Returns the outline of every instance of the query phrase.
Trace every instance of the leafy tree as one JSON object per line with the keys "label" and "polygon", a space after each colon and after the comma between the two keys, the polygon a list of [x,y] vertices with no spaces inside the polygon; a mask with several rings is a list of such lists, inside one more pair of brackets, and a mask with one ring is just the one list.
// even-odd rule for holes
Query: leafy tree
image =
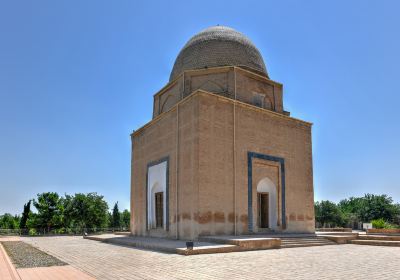
{"label": "leafy tree", "polygon": [[37,229],[41,227],[41,225],[38,219],[38,215],[36,213],[30,212],[26,224],[27,229],[31,230],[32,229]]}
{"label": "leafy tree", "polygon": [[393,222],[398,214],[399,214],[398,209],[394,203],[393,205],[393,199],[385,195],[380,195],[366,194],[363,199],[362,205],[362,209],[360,212],[360,219],[364,222],[370,222],[377,219],[383,219],[386,221]]}
{"label": "leafy tree", "polygon": [[338,206],[343,214],[344,219],[346,224],[353,228],[358,228],[358,224],[361,222],[360,215],[362,208],[363,198],[353,197],[348,198],[350,199],[346,199],[339,201]]}
{"label": "leafy tree", "polygon": [[400,204],[395,204],[394,206],[396,214],[393,221],[395,224],[400,225]]}
{"label": "leafy tree", "polygon": [[24,207],[20,223],[20,229],[26,229],[26,224],[29,217],[30,212],[31,212],[30,208],[31,204],[31,200],[29,200],[28,203],[24,204]]}
{"label": "leafy tree", "polygon": [[60,202],[63,206],[64,211],[63,214],[63,226],[66,228],[73,228],[77,226],[75,223],[74,218],[74,210],[74,206],[72,203],[74,196],[68,195],[66,193],[64,198],[63,196],[60,200]]}
{"label": "leafy tree", "polygon": [[112,217],[112,227],[117,228],[118,228],[122,225],[121,224],[120,218],[121,218],[118,206],[118,202],[116,202],[113,208]]}
{"label": "leafy tree", "polygon": [[79,229],[87,229],[87,228],[96,230],[96,229],[104,227],[107,225],[108,206],[103,196],[99,195],[96,193],[90,193],[86,194],[78,193],[73,196],[67,195],[63,201],[65,210],[64,209],[65,221],[67,227],[76,227]]}
{"label": "leafy tree", "polygon": [[107,227],[110,228],[113,226],[113,219],[112,214],[111,212],[107,212]]}
{"label": "leafy tree", "polygon": [[127,229],[131,228],[130,227],[130,213],[126,208],[121,214],[121,216],[122,226]]}
{"label": "leafy tree", "polygon": [[84,194],[78,193],[74,195],[76,196],[66,195],[63,200],[64,208],[64,222],[67,227],[72,228],[76,228],[81,229],[86,228],[87,224],[88,216],[88,211],[86,195]]}
{"label": "leafy tree", "polygon": [[103,196],[99,195],[96,193],[90,193],[86,195],[87,200],[88,214],[86,223],[88,227],[93,228],[101,228],[106,227],[107,223],[107,219],[108,205]]}
{"label": "leafy tree", "polygon": [[359,215],[362,209],[363,199],[364,198],[350,197],[349,199],[345,199],[340,201],[338,205],[342,212],[345,213],[354,213],[358,215]]}
{"label": "leafy tree", "polygon": [[377,221],[381,222],[381,220],[385,221],[385,226],[389,227],[391,222],[392,223],[400,225],[400,208],[399,204],[394,204],[392,198],[386,195],[365,194],[364,197],[351,197],[348,199],[341,200],[338,205],[340,209],[347,224],[350,224],[353,228],[355,224],[362,222],[370,222],[374,219],[376,226],[380,226]]}
{"label": "leafy tree", "polygon": [[315,205],[315,211],[316,221],[322,225],[324,227],[329,226],[341,226],[345,223],[344,219],[343,214],[338,206],[334,203],[330,201],[322,201],[320,202],[316,202]]}
{"label": "leafy tree", "polygon": [[5,229],[19,229],[19,225],[20,219],[17,215],[15,216],[12,215],[8,213],[4,213],[6,214],[0,216],[0,228]]}
{"label": "leafy tree", "polygon": [[45,192],[47,193],[37,194],[37,201],[33,199],[33,203],[38,212],[36,218],[37,218],[36,222],[39,227],[48,229],[47,230],[48,233],[53,229],[62,227],[63,217],[63,206],[60,198],[58,194],[54,192]]}

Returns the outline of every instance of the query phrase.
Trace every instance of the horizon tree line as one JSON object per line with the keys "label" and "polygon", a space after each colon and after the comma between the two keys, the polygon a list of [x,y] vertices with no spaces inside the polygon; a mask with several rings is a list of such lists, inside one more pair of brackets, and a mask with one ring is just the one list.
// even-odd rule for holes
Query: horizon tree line
{"label": "horizon tree line", "polygon": [[[37,195],[36,199],[29,200],[23,207],[23,211],[21,216],[7,213],[0,215],[0,229],[5,229],[18,230],[23,234],[29,234],[33,235],[46,233],[63,234],[90,232],[97,232],[105,229],[120,230],[129,230],[130,224],[130,212],[126,209],[120,213],[117,201],[110,213],[109,207],[103,196],[94,192],[85,194],[83,193],[77,193],[73,195],[66,194],[62,196],[55,192],[44,192]],[[36,211],[34,213],[31,208],[32,204]]]}
{"label": "horizon tree line", "polygon": [[360,230],[362,223],[372,223],[375,228],[400,228],[400,203],[394,203],[392,198],[385,194],[380,195],[370,194],[366,194],[362,197],[352,197],[341,200],[338,204],[328,200],[324,200],[315,202],[315,215],[316,227],[348,227]]}
{"label": "horizon tree line", "polygon": [[[69,195],[60,196],[55,192],[45,192],[37,195],[37,199],[31,199],[24,205],[21,216],[7,213],[0,215],[0,229],[20,230],[21,233],[26,234],[50,233],[63,234],[90,232],[96,232],[104,229],[129,230],[130,226],[130,213],[126,208],[123,212],[119,211],[118,202],[115,203],[111,213],[103,196],[93,193]],[[318,201],[314,202],[316,227],[350,227],[354,229],[360,228],[362,223],[373,223],[374,227],[381,228],[400,228],[400,203],[394,203],[392,198],[387,195],[366,194],[362,197],[352,197],[342,200],[338,203],[327,200]],[[32,204],[36,212],[31,211]]]}

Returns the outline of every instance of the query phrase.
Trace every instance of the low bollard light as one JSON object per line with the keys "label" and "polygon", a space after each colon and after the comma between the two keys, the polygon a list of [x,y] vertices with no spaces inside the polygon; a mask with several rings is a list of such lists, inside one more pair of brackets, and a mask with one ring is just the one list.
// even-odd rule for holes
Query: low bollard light
{"label": "low bollard light", "polygon": [[188,250],[193,250],[194,244],[194,242],[192,241],[188,241],[187,243],[186,241],[186,246]]}

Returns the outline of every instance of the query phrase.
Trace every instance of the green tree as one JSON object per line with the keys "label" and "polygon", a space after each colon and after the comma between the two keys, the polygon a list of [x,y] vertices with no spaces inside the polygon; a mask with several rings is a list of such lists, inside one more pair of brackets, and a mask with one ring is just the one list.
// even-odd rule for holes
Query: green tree
{"label": "green tree", "polygon": [[370,222],[373,220],[382,219],[389,222],[393,222],[399,214],[399,210],[393,202],[392,198],[386,195],[381,195],[367,194],[363,197],[362,204],[362,209],[360,212],[360,219],[364,222]]}
{"label": "green tree", "polygon": [[363,198],[351,197],[349,199],[345,199],[340,201],[338,205],[342,212],[347,213],[353,213],[359,215],[359,214],[362,210],[363,200]]}
{"label": "green tree", "polygon": [[6,214],[0,216],[0,228],[3,229],[19,229],[19,223],[20,218],[16,215],[14,216],[8,213],[4,213]]}
{"label": "green tree", "polygon": [[351,197],[348,199],[341,200],[338,204],[338,206],[343,214],[344,219],[346,224],[353,228],[358,228],[359,223],[361,222],[360,213],[362,212],[363,198],[353,197]]}
{"label": "green tree", "polygon": [[394,221],[393,222],[399,226],[400,226],[400,204],[396,204],[394,205],[395,209],[396,214],[397,213],[394,218]]}
{"label": "green tree", "polygon": [[87,227],[88,214],[87,199],[85,194],[78,193],[73,196],[71,195],[65,195],[65,198],[63,199],[64,209],[64,221],[65,225],[69,228],[73,228],[81,230]]}
{"label": "green tree", "polygon": [[122,227],[123,227],[127,229],[131,228],[130,227],[130,213],[126,208],[121,214]]}
{"label": "green tree", "polygon": [[86,195],[87,201],[88,212],[87,219],[86,223],[88,227],[93,228],[102,228],[106,227],[107,223],[108,204],[107,203],[104,199],[104,197],[95,193],[90,193]]}
{"label": "green tree", "polygon": [[27,218],[26,226],[28,230],[35,229],[35,230],[41,228],[41,225],[38,219],[38,215],[36,213],[30,212],[29,215],[28,220]]}
{"label": "green tree", "polygon": [[31,212],[30,208],[31,204],[31,200],[29,200],[28,203],[24,204],[24,207],[20,223],[20,229],[25,229],[27,228],[26,224],[29,217],[30,212]]}
{"label": "green tree", "polygon": [[108,228],[112,228],[113,224],[112,212],[111,214],[111,212],[107,212],[107,226]]}
{"label": "green tree", "polygon": [[108,214],[108,206],[103,196],[99,195],[96,193],[90,193],[86,194],[78,193],[73,196],[67,195],[63,201],[64,203],[64,209],[65,223],[70,227],[74,227],[81,230],[84,229],[88,229],[96,231],[98,228],[102,228],[107,226]]}
{"label": "green tree", "polygon": [[320,223],[323,227],[328,227],[343,226],[344,222],[345,222],[344,219],[343,214],[338,206],[334,203],[330,201],[323,201],[319,202],[315,202],[315,214],[316,222]]}
{"label": "green tree", "polygon": [[38,212],[36,218],[36,225],[43,229],[47,229],[47,232],[50,232],[52,229],[56,229],[62,227],[63,217],[63,206],[60,198],[58,194],[54,192],[45,192],[47,193],[37,194],[37,201],[33,199],[33,204]]}
{"label": "green tree", "polygon": [[349,199],[345,199],[339,202],[339,207],[348,221],[353,224],[360,222],[370,222],[373,220],[377,220],[382,219],[387,222],[396,223],[400,223],[400,208],[398,204],[394,204],[392,198],[386,195],[381,195],[365,194],[364,197],[350,197]]}
{"label": "green tree", "polygon": [[112,217],[112,227],[114,228],[118,228],[122,225],[121,224],[120,218],[121,218],[118,206],[118,202],[116,202],[113,208]]}

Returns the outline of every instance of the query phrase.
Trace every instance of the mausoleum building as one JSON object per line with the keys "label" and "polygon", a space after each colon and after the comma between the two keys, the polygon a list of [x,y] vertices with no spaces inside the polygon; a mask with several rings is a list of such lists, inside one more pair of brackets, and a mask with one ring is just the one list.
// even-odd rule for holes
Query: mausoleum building
{"label": "mausoleum building", "polygon": [[167,85],[154,95],[153,120],[132,133],[131,190],[131,230],[134,235],[164,237],[182,239],[194,239],[204,235],[239,235],[262,232],[310,233],[315,231],[312,159],[311,123],[291,117],[283,105],[283,85],[270,79],[261,53],[246,36],[228,27],[216,26],[204,30],[190,39],[177,56]]}

